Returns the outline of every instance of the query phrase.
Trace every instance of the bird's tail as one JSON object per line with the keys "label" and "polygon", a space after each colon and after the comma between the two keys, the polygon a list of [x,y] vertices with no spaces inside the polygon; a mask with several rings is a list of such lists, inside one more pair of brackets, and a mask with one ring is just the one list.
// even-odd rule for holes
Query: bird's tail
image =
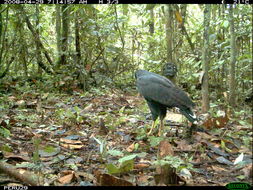
{"label": "bird's tail", "polygon": [[195,114],[190,110],[192,109],[186,108],[180,108],[180,111],[190,122],[194,123],[193,122],[197,120],[197,118]]}

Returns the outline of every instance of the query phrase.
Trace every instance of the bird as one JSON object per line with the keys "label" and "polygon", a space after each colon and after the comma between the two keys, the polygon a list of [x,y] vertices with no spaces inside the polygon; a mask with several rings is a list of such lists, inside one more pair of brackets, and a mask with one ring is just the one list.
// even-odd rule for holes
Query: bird
{"label": "bird", "polygon": [[166,115],[167,109],[175,107],[179,108],[179,110],[190,122],[194,123],[197,119],[196,115],[192,112],[192,108],[196,107],[194,102],[190,99],[186,93],[168,79],[165,77],[155,73],[144,70],[137,70],[135,73],[136,83],[137,89],[139,93],[143,96],[146,101],[151,112],[153,123],[152,121],[152,126],[148,134],[149,135],[151,134],[153,129],[155,126],[155,122],[159,116],[160,121],[160,125],[158,133],[158,136],[161,136],[164,125],[163,121]]}

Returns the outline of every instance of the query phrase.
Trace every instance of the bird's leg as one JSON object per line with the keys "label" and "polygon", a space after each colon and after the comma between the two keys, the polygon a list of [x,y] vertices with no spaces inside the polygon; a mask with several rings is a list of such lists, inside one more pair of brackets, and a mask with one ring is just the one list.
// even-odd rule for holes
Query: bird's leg
{"label": "bird's leg", "polygon": [[164,126],[163,119],[160,120],[160,125],[159,129],[158,136],[161,136],[162,135]]}
{"label": "bird's leg", "polygon": [[150,130],[147,135],[149,135],[153,132],[152,131],[156,124],[156,121],[152,121],[152,126]]}

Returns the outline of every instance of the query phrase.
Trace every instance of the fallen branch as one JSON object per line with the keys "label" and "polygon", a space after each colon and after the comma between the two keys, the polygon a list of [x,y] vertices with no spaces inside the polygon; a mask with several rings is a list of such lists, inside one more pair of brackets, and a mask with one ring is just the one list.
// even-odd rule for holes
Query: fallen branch
{"label": "fallen branch", "polygon": [[25,171],[18,169],[14,166],[5,162],[1,161],[0,162],[0,171],[1,171],[12,177],[13,177],[22,182],[28,185],[34,186],[38,186],[39,184],[39,177],[34,174],[34,173],[27,171]]}

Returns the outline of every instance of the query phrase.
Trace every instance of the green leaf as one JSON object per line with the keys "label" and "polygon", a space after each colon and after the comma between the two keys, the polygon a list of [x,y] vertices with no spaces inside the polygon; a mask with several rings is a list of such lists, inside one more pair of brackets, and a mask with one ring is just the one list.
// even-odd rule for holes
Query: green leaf
{"label": "green leaf", "polygon": [[121,163],[120,166],[120,172],[122,173],[126,173],[132,170],[133,170],[134,166],[134,162],[132,158],[131,160],[127,160]]}
{"label": "green leaf", "polygon": [[221,148],[226,151],[228,152],[232,152],[232,150],[230,150],[230,149],[226,147],[225,143],[222,139],[221,142]]}
{"label": "green leaf", "polygon": [[79,113],[80,115],[81,109],[79,107],[75,106],[74,109],[78,115]]}
{"label": "green leaf", "polygon": [[98,139],[94,137],[93,137],[96,142],[101,145],[102,143],[103,142]]}
{"label": "green leaf", "polygon": [[120,173],[120,169],[116,166],[114,164],[110,163],[111,164],[106,164],[106,169],[107,169],[109,174],[119,174]]}
{"label": "green leaf", "polygon": [[247,177],[243,175],[240,175],[235,177],[241,180],[245,179]]}
{"label": "green leaf", "polygon": [[66,116],[66,117],[71,118],[73,118],[75,116],[73,112],[70,110],[68,110],[65,112]]}
{"label": "green leaf", "polygon": [[210,103],[210,107],[213,108],[213,107],[217,107],[217,105],[213,103]]}
{"label": "green leaf", "polygon": [[12,152],[13,150],[8,144],[4,144],[1,148],[2,151],[8,152]]}
{"label": "green leaf", "polygon": [[214,41],[216,38],[216,34],[211,34],[209,37],[210,42]]}
{"label": "green leaf", "polygon": [[238,121],[240,125],[246,126],[247,124],[247,122],[245,121],[240,120]]}
{"label": "green leaf", "polygon": [[42,149],[37,150],[39,151],[39,155],[42,157],[51,157],[57,155],[60,151],[61,150],[60,147],[47,146]]}
{"label": "green leaf", "polygon": [[109,150],[108,153],[109,154],[112,156],[123,156],[123,153],[121,151],[117,150]]}
{"label": "green leaf", "polygon": [[125,106],[123,106],[119,111],[119,113],[123,113],[125,109]]}
{"label": "green leaf", "polygon": [[148,138],[150,139],[150,143],[151,147],[154,147],[158,145],[163,139],[163,137],[159,137],[151,136]]}
{"label": "green leaf", "polygon": [[226,19],[222,24],[223,27],[226,28],[229,26],[229,23]]}
{"label": "green leaf", "polygon": [[6,138],[10,136],[10,131],[7,129],[3,127],[0,127],[0,135]]}
{"label": "green leaf", "polygon": [[54,152],[56,150],[55,147],[51,146],[46,146],[44,149],[45,152],[50,153]]}
{"label": "green leaf", "polygon": [[139,143],[135,143],[134,145],[134,149],[135,151],[138,150],[139,146]]}
{"label": "green leaf", "polygon": [[122,163],[129,160],[133,160],[137,155],[138,154],[131,154],[133,155],[129,155],[122,158],[117,161],[120,163]]}

